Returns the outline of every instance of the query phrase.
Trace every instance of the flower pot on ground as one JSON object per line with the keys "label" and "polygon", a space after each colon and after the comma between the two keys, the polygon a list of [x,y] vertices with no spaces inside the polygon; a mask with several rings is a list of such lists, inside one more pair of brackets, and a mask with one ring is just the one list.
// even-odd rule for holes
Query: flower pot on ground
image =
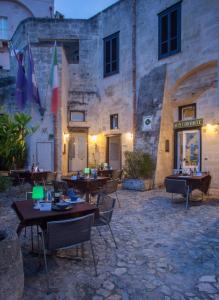
{"label": "flower pot on ground", "polygon": [[17,234],[10,229],[0,231],[0,299],[15,300],[21,300],[23,296],[24,282],[23,264],[21,252],[20,245]]}
{"label": "flower pot on ground", "polygon": [[154,170],[154,163],[152,157],[148,154],[141,151],[133,151],[135,152],[126,151],[125,154],[125,165],[124,170],[125,178],[122,183],[122,187],[125,189],[141,191],[143,191],[151,189],[153,184],[153,179],[152,181]]}

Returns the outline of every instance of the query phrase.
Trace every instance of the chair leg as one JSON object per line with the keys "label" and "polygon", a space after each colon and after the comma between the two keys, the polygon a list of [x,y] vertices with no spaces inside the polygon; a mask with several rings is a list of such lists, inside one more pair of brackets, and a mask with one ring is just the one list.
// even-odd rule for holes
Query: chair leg
{"label": "chair leg", "polygon": [[93,245],[91,239],[90,240],[90,244],[93,258],[94,267],[95,271],[95,275],[97,276],[97,271],[95,258],[94,253]]}
{"label": "chair leg", "polygon": [[188,209],[189,199],[189,191],[188,189],[186,196],[186,209]]}
{"label": "chair leg", "polygon": [[51,293],[50,292],[49,284],[48,271],[47,259],[46,255],[45,242],[44,238],[44,234],[42,231],[42,241],[43,251],[44,261],[46,274],[47,290],[47,294]]}
{"label": "chair leg", "polygon": [[115,192],[116,196],[119,206],[119,208],[121,208],[121,204],[117,194],[117,191]]}
{"label": "chair leg", "polygon": [[108,224],[108,226],[110,230],[113,240],[117,249],[118,249],[116,241],[112,230],[110,224]]}
{"label": "chair leg", "polygon": [[31,226],[31,251],[34,252],[34,248],[33,239],[33,226]]}

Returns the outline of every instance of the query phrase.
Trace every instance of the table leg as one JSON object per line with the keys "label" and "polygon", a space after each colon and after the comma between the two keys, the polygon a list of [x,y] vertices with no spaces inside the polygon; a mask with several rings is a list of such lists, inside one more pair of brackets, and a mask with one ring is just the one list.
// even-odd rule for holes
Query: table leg
{"label": "table leg", "polygon": [[86,202],[90,203],[89,202],[90,198],[90,193],[88,192],[86,192]]}
{"label": "table leg", "polygon": [[17,228],[17,232],[18,238],[20,236],[21,232],[24,227],[21,223],[20,223]]}

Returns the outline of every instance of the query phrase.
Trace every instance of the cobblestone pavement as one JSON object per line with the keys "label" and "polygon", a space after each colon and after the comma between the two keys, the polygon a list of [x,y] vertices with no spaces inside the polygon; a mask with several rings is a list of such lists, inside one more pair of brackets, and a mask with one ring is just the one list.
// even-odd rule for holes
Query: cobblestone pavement
{"label": "cobblestone pavement", "polygon": [[[132,192],[122,190],[118,192],[122,207],[116,207],[113,217],[112,226],[118,245],[118,249],[116,249],[111,238],[110,233],[107,229],[102,229],[103,240],[94,227],[92,234],[98,265],[97,263],[98,277],[95,276],[89,244],[85,245],[85,257],[82,261],[69,260],[52,256],[48,257],[49,265],[49,273],[51,285],[56,290],[49,295],[46,295],[45,274],[43,267],[38,269],[38,258],[29,254],[30,243],[27,238],[22,237],[21,242],[24,255],[25,283],[24,300],[38,300],[42,299],[57,300],[71,300],[75,299],[98,300],[106,299],[111,300],[162,300],[191,300],[208,299],[219,300],[219,200],[215,199],[194,203],[187,212],[184,203],[172,203],[169,196],[161,190],[156,190],[145,192]],[[6,221],[16,225],[14,213],[10,210],[6,204],[2,204],[1,213],[1,221]],[[70,250],[60,253],[64,255],[74,255],[76,250]]]}

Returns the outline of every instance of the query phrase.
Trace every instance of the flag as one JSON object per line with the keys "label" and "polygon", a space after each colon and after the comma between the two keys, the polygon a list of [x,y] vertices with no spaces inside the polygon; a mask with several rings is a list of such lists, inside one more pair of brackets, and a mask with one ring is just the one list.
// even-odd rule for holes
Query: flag
{"label": "flag", "polygon": [[59,105],[59,91],[58,74],[58,68],[57,51],[56,42],[55,42],[53,54],[52,65],[51,72],[50,85],[52,89],[52,93],[51,108],[51,112],[55,114],[57,114],[58,109]]}
{"label": "flag", "polygon": [[21,53],[15,55],[18,63],[18,68],[16,82],[16,94],[15,92],[16,100],[17,104],[20,110],[23,110],[25,106],[27,97],[27,83],[24,66],[23,65],[23,54]]}
{"label": "flag", "polygon": [[40,108],[42,108],[40,99],[38,87],[37,85],[35,72],[34,68],[34,64],[30,43],[28,45],[28,63],[27,82],[27,93],[29,98],[34,102],[39,105]]}

